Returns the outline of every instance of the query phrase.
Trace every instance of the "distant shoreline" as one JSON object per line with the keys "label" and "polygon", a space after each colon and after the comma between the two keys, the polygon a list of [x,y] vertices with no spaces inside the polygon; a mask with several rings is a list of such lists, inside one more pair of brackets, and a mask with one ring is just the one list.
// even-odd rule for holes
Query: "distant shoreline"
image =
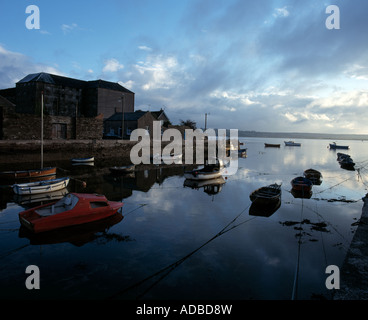
{"label": "distant shoreline", "polygon": [[246,131],[238,130],[238,137],[255,137],[274,138],[297,139],[315,139],[338,140],[368,140],[368,134],[338,134],[316,133],[306,133],[284,132],[264,132],[250,131]]}

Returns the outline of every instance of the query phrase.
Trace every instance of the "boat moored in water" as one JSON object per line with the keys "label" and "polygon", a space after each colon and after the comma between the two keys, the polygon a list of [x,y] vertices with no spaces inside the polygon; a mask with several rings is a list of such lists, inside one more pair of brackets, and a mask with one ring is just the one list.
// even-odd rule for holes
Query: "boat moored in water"
{"label": "boat moored in water", "polygon": [[286,147],[287,146],[301,146],[301,143],[297,143],[293,141],[284,141]]}
{"label": "boat moored in water", "polygon": [[349,146],[345,145],[337,145],[336,142],[331,143],[329,145],[330,149],[349,149]]}
{"label": "boat moored in water", "polygon": [[30,195],[46,193],[54,191],[57,191],[66,188],[69,182],[69,177],[65,177],[67,178],[61,178],[50,180],[46,180],[40,181],[21,184],[17,184],[13,185],[13,190],[15,194],[20,195]]}
{"label": "boat moored in water", "polygon": [[255,202],[262,204],[270,204],[280,200],[281,196],[281,185],[279,185],[275,183],[268,186],[260,187],[262,188],[257,189],[250,194],[250,200],[253,202],[257,201]]}
{"label": "boat moored in water", "polygon": [[308,192],[310,192],[312,188],[312,182],[308,179],[304,177],[300,176],[295,178],[291,180],[292,189],[293,189],[297,191]]}
{"label": "boat moored in water", "polygon": [[19,218],[21,225],[35,233],[39,233],[56,229],[78,225],[100,220],[109,217],[113,215],[123,206],[123,202],[108,201],[105,195],[74,193],[69,193],[57,202],[39,206],[19,213]]}

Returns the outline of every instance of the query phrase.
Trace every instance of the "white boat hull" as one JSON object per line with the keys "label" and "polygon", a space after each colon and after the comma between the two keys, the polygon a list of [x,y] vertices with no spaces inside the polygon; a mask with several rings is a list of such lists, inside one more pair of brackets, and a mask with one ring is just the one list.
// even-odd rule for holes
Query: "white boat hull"
{"label": "white boat hull", "polygon": [[68,178],[59,178],[59,179],[40,181],[31,183],[19,184],[13,185],[13,192],[19,195],[31,195],[51,192],[60,190],[67,187],[68,184],[70,179]]}

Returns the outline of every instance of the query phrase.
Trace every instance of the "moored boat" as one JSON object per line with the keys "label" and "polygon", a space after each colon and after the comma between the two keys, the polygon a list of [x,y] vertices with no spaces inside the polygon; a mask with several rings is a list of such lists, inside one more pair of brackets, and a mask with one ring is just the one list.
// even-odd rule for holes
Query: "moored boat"
{"label": "moored boat", "polygon": [[304,174],[304,177],[311,181],[313,185],[320,185],[322,182],[322,175],[320,171],[311,168],[306,170],[305,170],[303,174]]}
{"label": "moored boat", "polygon": [[280,200],[281,196],[281,185],[279,185],[275,183],[268,186],[265,186],[255,190],[250,194],[250,200],[253,202],[257,201],[256,202],[260,204],[264,204],[268,205]]}
{"label": "moored boat", "polygon": [[286,147],[287,146],[301,146],[301,143],[297,143],[293,141],[284,141]]}
{"label": "moored boat", "polygon": [[103,219],[113,215],[123,206],[123,202],[108,201],[105,195],[74,193],[70,193],[58,201],[49,204],[36,207],[19,213],[20,224],[35,233],[38,233],[76,225],[79,225]]}
{"label": "moored boat", "polygon": [[310,192],[312,188],[312,182],[308,179],[304,177],[300,176],[295,178],[291,180],[292,189],[293,189],[297,191]]}
{"label": "moored boat", "polygon": [[29,170],[13,171],[6,171],[0,172],[0,180],[10,180],[27,179],[44,177],[56,175],[56,167],[48,167],[46,168]]}
{"label": "moored boat", "polygon": [[280,148],[280,144],[276,144],[264,143],[265,147],[271,147]]}
{"label": "moored boat", "polygon": [[37,194],[46,193],[59,190],[66,188],[69,182],[69,177],[65,177],[67,178],[60,178],[56,179],[33,182],[21,184],[17,184],[13,185],[13,190],[15,194],[22,195],[30,195]]}
{"label": "moored boat", "polygon": [[329,145],[330,149],[349,149],[349,146],[345,145],[337,145],[336,142],[331,143]]}

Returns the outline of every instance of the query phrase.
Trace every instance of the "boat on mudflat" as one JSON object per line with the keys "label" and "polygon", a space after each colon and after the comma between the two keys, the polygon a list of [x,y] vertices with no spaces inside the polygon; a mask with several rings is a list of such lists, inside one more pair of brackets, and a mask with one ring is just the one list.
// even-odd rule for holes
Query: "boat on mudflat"
{"label": "boat on mudflat", "polygon": [[250,194],[250,200],[253,202],[257,201],[256,202],[260,204],[264,204],[266,205],[274,203],[280,200],[281,196],[281,185],[279,185],[275,183],[268,186],[265,186],[255,190]]}
{"label": "boat on mudflat", "polygon": [[56,172],[57,168],[55,167],[46,167],[48,168],[36,169],[29,170],[13,171],[6,171],[0,172],[0,180],[11,180],[26,179],[37,178],[56,175]]}
{"label": "boat on mudflat", "polygon": [[60,190],[66,188],[69,182],[69,177],[65,177],[67,178],[61,178],[49,180],[45,180],[34,182],[19,184],[14,184],[13,186],[13,190],[15,194],[20,195],[30,195],[46,193]]}
{"label": "boat on mudflat", "polygon": [[26,210],[19,213],[20,224],[34,233],[39,233],[71,226],[79,225],[107,218],[113,215],[123,206],[123,202],[108,201],[105,195],[76,193],[70,193],[58,201],[49,204],[43,205]]}
{"label": "boat on mudflat", "polygon": [[349,149],[349,146],[345,145],[337,145],[336,142],[331,143],[329,145],[330,149]]}
{"label": "boat on mudflat", "polygon": [[295,178],[291,180],[292,189],[293,189],[297,191],[310,192],[312,188],[313,185],[311,181],[304,177],[300,176]]}

